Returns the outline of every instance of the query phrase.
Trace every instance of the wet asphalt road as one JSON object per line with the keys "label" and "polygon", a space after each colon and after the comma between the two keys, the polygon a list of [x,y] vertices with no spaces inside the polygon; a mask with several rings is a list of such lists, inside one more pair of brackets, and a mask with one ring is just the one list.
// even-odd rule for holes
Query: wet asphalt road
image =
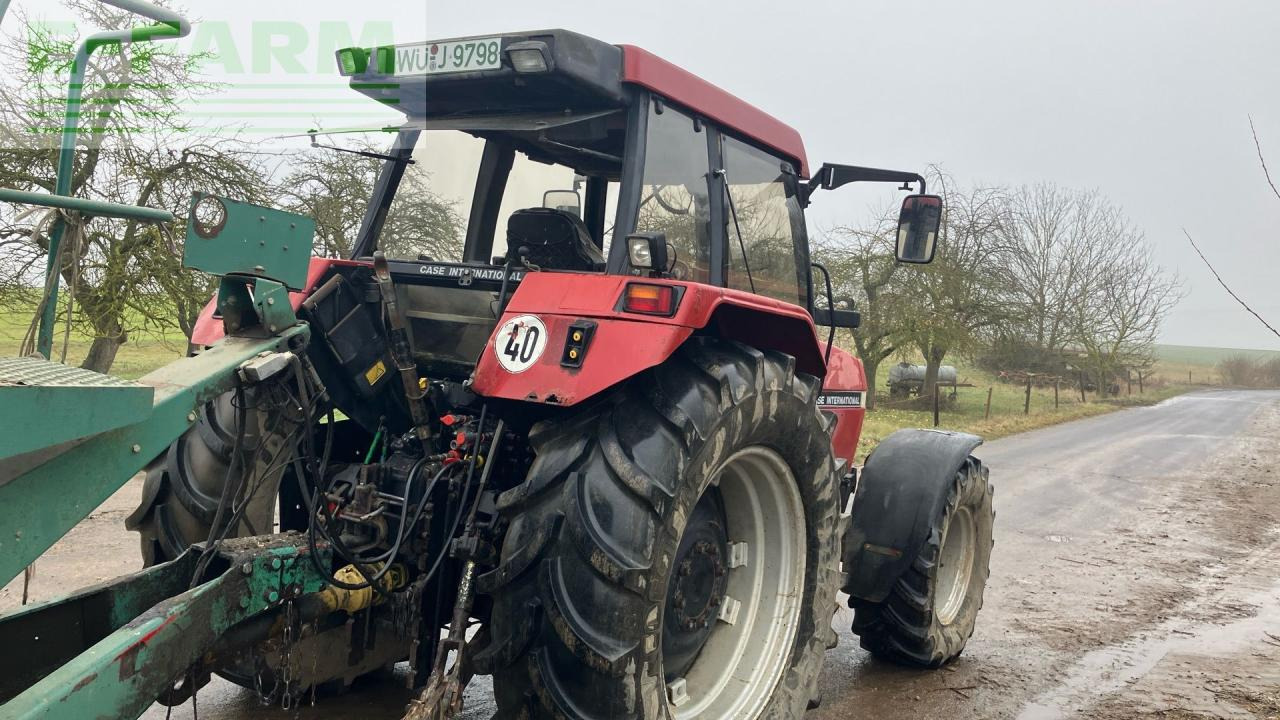
{"label": "wet asphalt road", "polygon": [[[987,443],[977,454],[989,465],[996,488],[996,542],[986,603],[965,656],[942,671],[924,672],[895,667],[871,659],[848,632],[850,617],[846,609],[835,617],[842,644],[829,653],[821,684],[825,702],[808,716],[814,720],[842,718],[1007,718],[1045,720],[1066,717],[1138,717],[1137,711],[1106,715],[1104,704],[1155,671],[1171,650],[1147,647],[1172,637],[1211,638],[1221,619],[1195,620],[1208,597],[1257,597],[1280,578],[1280,566],[1250,549],[1259,537],[1280,545],[1273,528],[1236,527],[1230,518],[1252,510],[1230,506],[1246,495],[1222,495],[1216,488],[1232,482],[1248,490],[1248,477],[1280,467],[1274,441],[1280,426],[1280,392],[1211,391],[1182,396],[1150,408],[1135,408]],[[217,680],[199,693],[198,717],[207,720],[301,718],[339,720],[398,718],[409,696],[389,680],[366,682],[344,696],[290,712],[261,707],[251,693]],[[465,718],[476,720],[493,716],[485,677],[470,687]],[[1252,615],[1246,620],[1276,630],[1280,609],[1254,603],[1256,613],[1277,612],[1277,618]],[[193,718],[191,704],[173,710],[173,718]],[[156,706],[143,716],[149,720],[165,718],[165,709]]]}

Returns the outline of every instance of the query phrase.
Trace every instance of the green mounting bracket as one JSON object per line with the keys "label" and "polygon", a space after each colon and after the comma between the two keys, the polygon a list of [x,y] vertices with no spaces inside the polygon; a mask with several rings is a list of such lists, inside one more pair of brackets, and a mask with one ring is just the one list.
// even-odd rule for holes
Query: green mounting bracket
{"label": "green mounting bracket", "polygon": [[289,293],[285,286],[273,281],[237,275],[230,275],[223,278],[220,284],[217,301],[218,312],[222,317],[228,335],[261,336],[270,336],[299,322],[290,303]]}
{"label": "green mounting bracket", "polygon": [[202,193],[193,193],[183,260],[185,266],[222,276],[240,275],[271,280],[293,290],[301,290],[305,286],[315,231],[315,222],[309,217]]}

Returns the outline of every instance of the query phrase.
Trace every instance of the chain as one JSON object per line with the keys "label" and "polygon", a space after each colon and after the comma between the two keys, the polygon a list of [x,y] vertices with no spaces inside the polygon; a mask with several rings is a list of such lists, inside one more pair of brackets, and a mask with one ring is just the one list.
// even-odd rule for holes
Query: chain
{"label": "chain", "polygon": [[283,642],[281,654],[281,683],[283,687],[281,697],[281,709],[288,711],[293,707],[294,701],[291,686],[293,682],[292,665],[292,653],[294,642],[294,602],[290,599],[285,605],[285,624],[283,632]]}

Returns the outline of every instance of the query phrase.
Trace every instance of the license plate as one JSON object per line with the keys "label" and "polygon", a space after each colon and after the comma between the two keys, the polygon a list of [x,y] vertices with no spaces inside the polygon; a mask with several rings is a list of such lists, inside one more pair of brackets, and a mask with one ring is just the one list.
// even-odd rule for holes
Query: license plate
{"label": "license plate", "polygon": [[437,75],[499,69],[501,65],[501,38],[486,38],[446,42],[429,42],[395,47],[395,75]]}

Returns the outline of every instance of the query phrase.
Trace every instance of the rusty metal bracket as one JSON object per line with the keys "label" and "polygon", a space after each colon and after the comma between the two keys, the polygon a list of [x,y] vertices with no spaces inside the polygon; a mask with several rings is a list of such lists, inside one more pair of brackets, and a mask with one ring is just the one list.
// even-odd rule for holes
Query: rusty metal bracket
{"label": "rusty metal bracket", "polygon": [[[326,585],[309,560],[306,540],[299,533],[225,540],[218,549],[218,576],[184,592],[201,549],[197,546],[176,560],[57,600],[0,616],[0,635],[7,647],[29,649],[0,660],[5,718],[15,720],[76,720],[89,717],[137,717],[222,641],[237,624],[318,592]],[[19,684],[44,677],[16,695]],[[328,567],[327,548],[322,550],[321,567]]]}

